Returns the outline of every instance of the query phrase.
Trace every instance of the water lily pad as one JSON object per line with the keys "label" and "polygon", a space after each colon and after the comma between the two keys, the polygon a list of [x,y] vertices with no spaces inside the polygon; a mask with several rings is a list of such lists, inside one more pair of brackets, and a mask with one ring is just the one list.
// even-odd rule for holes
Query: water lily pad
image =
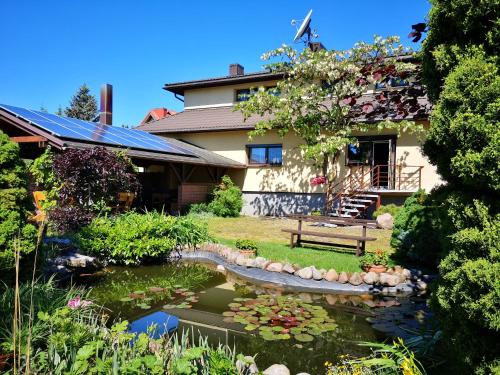
{"label": "water lily pad", "polygon": [[134,300],[134,299],[128,296],[126,297],[124,297],[119,300],[122,302],[129,302]]}
{"label": "water lily pad", "polygon": [[138,295],[145,294],[145,291],[141,290],[136,291],[132,292],[132,294],[136,294]]}
{"label": "water lily pad", "polygon": [[225,311],[227,312],[223,312],[222,315],[226,317],[231,317],[235,316],[235,313],[231,311]]}
{"label": "water lily pad", "polygon": [[299,334],[294,336],[295,339],[300,342],[310,342],[314,340],[314,337],[308,334]]}
{"label": "water lily pad", "polygon": [[167,304],[163,306],[163,309],[167,309],[166,310],[175,308],[178,306],[171,304]]}
{"label": "water lily pad", "polygon": [[249,324],[245,326],[244,329],[248,331],[252,331],[258,328],[258,326],[253,324]]}

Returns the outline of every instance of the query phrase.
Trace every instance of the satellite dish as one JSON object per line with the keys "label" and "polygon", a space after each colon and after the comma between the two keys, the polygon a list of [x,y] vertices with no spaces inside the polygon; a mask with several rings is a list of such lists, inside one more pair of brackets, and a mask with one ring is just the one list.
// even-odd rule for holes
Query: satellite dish
{"label": "satellite dish", "polygon": [[294,38],[294,42],[295,42],[299,41],[307,32],[308,38],[308,42],[310,41],[311,33],[310,25],[311,21],[312,9],[311,9],[306,16],[299,28]]}

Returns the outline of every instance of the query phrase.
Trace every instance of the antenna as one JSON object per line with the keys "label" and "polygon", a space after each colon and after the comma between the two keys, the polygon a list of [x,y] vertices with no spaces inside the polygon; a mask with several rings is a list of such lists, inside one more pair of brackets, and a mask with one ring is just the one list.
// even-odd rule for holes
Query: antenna
{"label": "antenna", "polygon": [[[296,42],[301,41],[305,34],[307,38],[307,39],[302,41],[305,43],[310,46],[311,41],[311,37],[315,38],[318,36],[315,32],[311,30],[310,26],[312,13],[312,9],[311,9],[303,20],[299,28],[298,28],[294,38],[294,42]],[[292,26],[294,26],[298,23],[295,19],[291,21]]]}

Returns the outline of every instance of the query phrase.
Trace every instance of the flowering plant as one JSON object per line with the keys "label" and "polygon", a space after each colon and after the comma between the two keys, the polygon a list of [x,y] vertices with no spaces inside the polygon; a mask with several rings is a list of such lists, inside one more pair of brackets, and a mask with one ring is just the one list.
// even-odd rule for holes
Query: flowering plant
{"label": "flowering plant", "polygon": [[327,178],[325,176],[321,176],[317,175],[317,176],[311,179],[310,182],[311,186],[315,186],[324,184],[327,182]]}
{"label": "flowering plant", "polygon": [[68,301],[67,306],[71,309],[75,309],[88,307],[88,306],[92,305],[92,302],[87,300],[82,300],[79,295],[76,297]]}
{"label": "flowering plant", "polygon": [[389,256],[387,252],[386,251],[381,249],[377,249],[375,252],[371,252],[367,253],[361,258],[360,263],[362,267],[368,267],[374,265],[388,266],[387,265],[389,260]]}

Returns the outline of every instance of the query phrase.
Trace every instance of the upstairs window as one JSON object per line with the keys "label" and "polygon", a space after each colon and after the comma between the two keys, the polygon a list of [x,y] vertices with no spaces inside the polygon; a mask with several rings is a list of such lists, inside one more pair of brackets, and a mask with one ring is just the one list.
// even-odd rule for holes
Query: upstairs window
{"label": "upstairs window", "polygon": [[248,152],[248,161],[249,165],[261,165],[282,166],[282,144],[276,144],[274,145],[251,145],[247,146]]}
{"label": "upstairs window", "polygon": [[376,83],[375,85],[375,89],[377,90],[384,89],[388,87],[401,87],[408,86],[410,82],[401,78],[391,78],[388,83],[386,82],[380,83]]}
{"label": "upstairs window", "polygon": [[[249,100],[251,96],[255,94],[259,89],[257,88],[250,88],[246,89],[240,89],[236,90],[236,102],[240,102]],[[280,96],[280,92],[275,85],[271,87],[265,87],[264,89],[274,96]]]}

